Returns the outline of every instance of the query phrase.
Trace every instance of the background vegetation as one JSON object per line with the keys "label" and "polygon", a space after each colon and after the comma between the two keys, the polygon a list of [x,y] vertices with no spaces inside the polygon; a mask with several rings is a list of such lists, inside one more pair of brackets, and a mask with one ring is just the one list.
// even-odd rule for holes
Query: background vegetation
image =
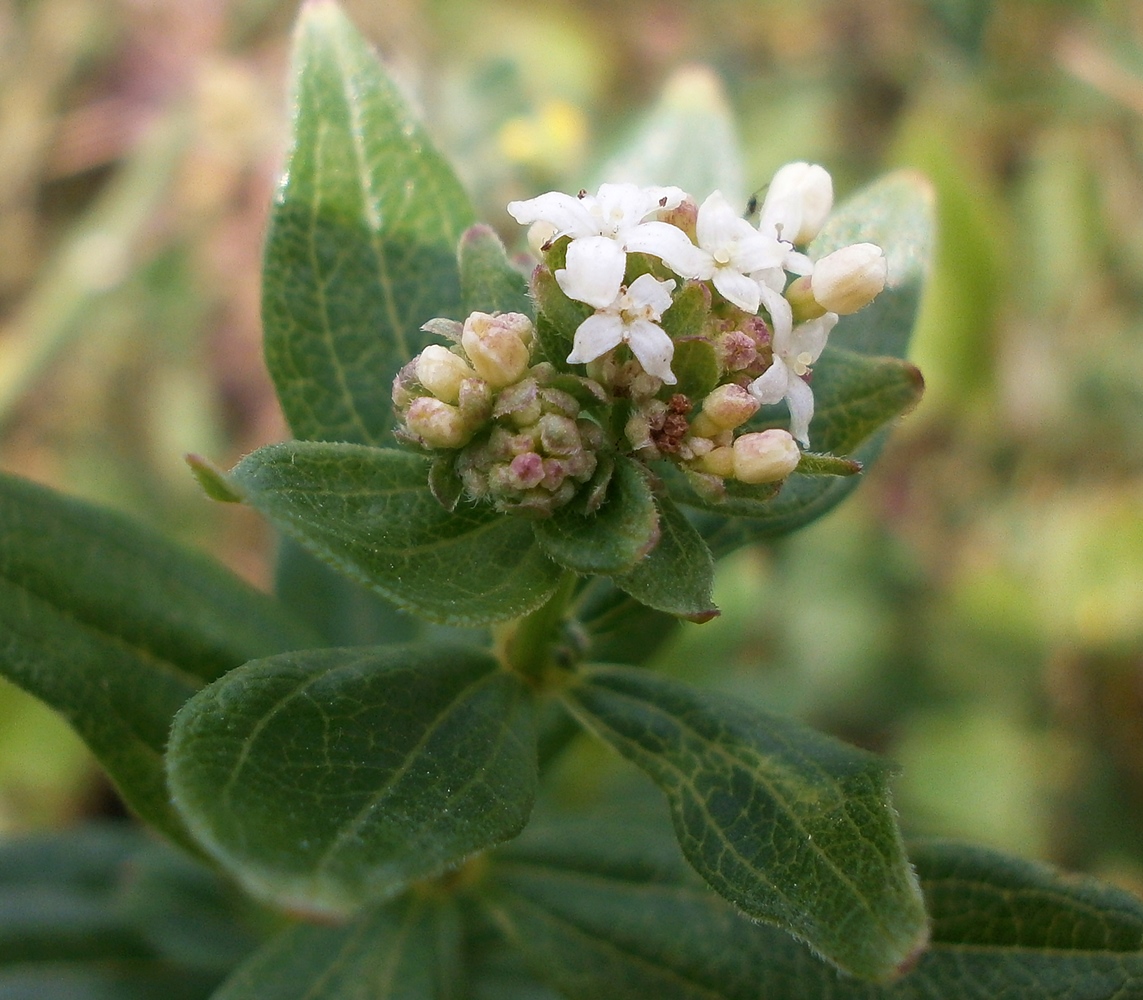
{"label": "background vegetation", "polygon": [[[542,5],[504,0],[356,0],[346,11],[376,41],[495,226],[518,240],[503,203],[548,189],[591,185],[617,137],[660,99],[710,98],[708,77],[676,72],[697,62],[712,69],[738,124],[745,176],[719,179],[742,200],[786,160],[812,159],[830,168],[840,194],[890,167],[916,166],[934,181],[941,224],[937,269],[914,352],[930,389],[866,484],[832,517],[784,543],[737,556],[720,574],[721,620],[685,629],[663,652],[665,669],[802,717],[901,762],[897,799],[907,831],[959,836],[1091,871],[1143,892],[1143,7],[1129,1],[823,0],[794,4],[749,0],[554,0]],[[270,540],[250,513],[208,504],[181,462],[184,451],[202,451],[223,464],[286,433],[259,356],[259,249],[283,138],[285,58],[294,5],[270,0],[0,0],[0,467],[125,510],[220,555],[248,579],[267,580]],[[7,686],[0,688],[0,836],[116,810],[84,749],[48,711]],[[563,767],[562,793],[587,797],[627,783],[629,772],[587,745]]]}

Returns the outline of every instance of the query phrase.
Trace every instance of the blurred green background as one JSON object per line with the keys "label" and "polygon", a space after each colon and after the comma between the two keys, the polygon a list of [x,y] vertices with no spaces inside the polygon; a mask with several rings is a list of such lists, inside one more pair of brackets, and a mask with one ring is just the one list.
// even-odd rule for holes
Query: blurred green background
{"label": "blurred green background", "polygon": [[[743,200],[789,159],[826,164],[840,195],[887,169],[911,165],[929,175],[937,191],[940,248],[914,351],[929,390],[858,494],[830,518],[777,546],[738,553],[720,574],[721,620],[684,629],[660,657],[663,669],[801,717],[898,760],[897,802],[907,831],[961,836],[1143,886],[1143,6],[1136,2],[821,0],[794,4],[738,0],[551,0],[544,4],[495,0],[352,0],[348,13],[377,44],[493,224],[519,241],[502,205],[510,198],[593,185],[605,161],[668,87],[673,100],[722,101],[694,64],[712,69],[738,126],[743,165],[712,163],[712,177]],[[262,0],[0,0],[0,467],[129,512],[219,556],[249,579],[265,584],[270,539],[254,518],[203,500],[180,457],[195,450],[224,463],[286,433],[259,357],[259,248],[284,139],[287,50],[294,5]],[[0,836],[59,824],[111,808],[109,794],[81,746],[51,714],[11,688],[0,688]],[[603,753],[586,746],[561,773],[570,795],[610,780]]]}

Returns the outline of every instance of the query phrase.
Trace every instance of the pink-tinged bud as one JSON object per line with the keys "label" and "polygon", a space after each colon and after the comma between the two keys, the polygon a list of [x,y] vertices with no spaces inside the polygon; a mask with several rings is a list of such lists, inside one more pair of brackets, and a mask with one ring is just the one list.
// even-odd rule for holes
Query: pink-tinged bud
{"label": "pink-tinged bud", "polygon": [[735,476],[735,453],[733,447],[718,447],[703,455],[696,464],[700,471],[724,478]]}
{"label": "pink-tinged bud", "polygon": [[786,430],[770,429],[762,432],[743,434],[735,440],[733,446],[733,477],[745,483],[756,484],[776,482],[786,478],[797,466],[801,456],[797,442]]}
{"label": "pink-tinged bud", "polygon": [[440,345],[430,345],[423,350],[416,360],[416,376],[421,385],[439,399],[455,405],[459,400],[461,384],[464,380],[475,377],[475,372],[464,359]]}
{"label": "pink-tinged bud", "polygon": [[887,261],[880,247],[870,243],[859,243],[840,249],[816,261],[811,279],[811,288],[815,299],[827,311],[845,315],[856,312],[872,301],[884,288],[887,278]]}
{"label": "pink-tinged bud", "polygon": [[452,449],[461,447],[470,440],[475,430],[464,418],[458,408],[433,397],[425,396],[414,400],[407,411],[405,420],[408,430],[430,448]]}
{"label": "pink-tinged bud", "polygon": [[701,415],[709,420],[717,430],[727,430],[739,427],[756,413],[760,405],[744,387],[731,383],[716,387],[703,401]]}
{"label": "pink-tinged bud", "polygon": [[528,369],[530,361],[530,346],[533,334],[532,322],[523,314],[507,313],[497,315],[475,312],[466,319],[461,338],[461,344],[478,375],[495,388],[501,388],[519,380]]}

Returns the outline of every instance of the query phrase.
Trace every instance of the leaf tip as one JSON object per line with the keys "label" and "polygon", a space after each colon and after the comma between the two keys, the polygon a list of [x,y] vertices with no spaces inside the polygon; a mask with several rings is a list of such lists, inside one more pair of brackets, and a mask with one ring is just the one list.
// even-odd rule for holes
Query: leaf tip
{"label": "leaf tip", "polygon": [[722,612],[716,606],[709,609],[691,614],[683,615],[683,619],[696,624],[702,624],[712,620],[720,616]]}
{"label": "leaf tip", "polygon": [[225,473],[204,457],[193,453],[188,453],[184,457],[193,474],[206,494],[215,501],[230,503],[241,503],[244,499],[243,495],[235,489]]}
{"label": "leaf tip", "polygon": [[892,969],[887,978],[886,982],[892,982],[906,975],[914,969],[929,947],[931,939],[931,928],[929,922],[926,920],[902,960]]}

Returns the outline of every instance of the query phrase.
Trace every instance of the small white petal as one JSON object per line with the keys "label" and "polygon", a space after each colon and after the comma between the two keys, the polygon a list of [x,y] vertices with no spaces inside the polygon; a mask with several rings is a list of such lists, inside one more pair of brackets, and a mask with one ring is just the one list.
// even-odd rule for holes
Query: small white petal
{"label": "small white petal", "polygon": [[714,286],[727,300],[747,312],[753,314],[757,312],[761,301],[761,291],[758,283],[753,279],[730,268],[720,268],[715,271],[712,280]]}
{"label": "small white petal", "polygon": [[802,162],[786,164],[776,172],[769,186],[761,212],[759,229],[764,232],[778,234],[782,240],[802,245],[812,239],[822,228],[831,210],[833,197],[832,181],[827,171],[819,165]]}
{"label": "small white petal", "polygon": [[786,396],[790,381],[793,377],[789,370],[780,357],[775,356],[770,368],[750,384],[748,391],[760,404],[773,404],[779,402]]}
{"label": "small white petal", "polygon": [[581,199],[559,192],[548,192],[530,200],[510,202],[507,207],[508,212],[521,225],[530,225],[537,221],[545,221],[555,226],[558,234],[576,237],[598,234],[598,227],[590,212],[586,199]]}
{"label": "small white petal", "polygon": [[585,319],[575,331],[573,349],[566,359],[568,363],[587,363],[603,355],[622,342],[625,330],[623,322],[616,313],[600,312]]}
{"label": "small white petal", "polygon": [[668,334],[655,324],[649,321],[640,319],[628,324],[626,331],[626,337],[633,353],[647,373],[657,377],[667,384],[674,384],[678,381],[669,367],[673,357],[674,345]]}
{"label": "small white petal", "polygon": [[801,377],[790,377],[786,398],[791,417],[790,432],[804,447],[809,447],[808,430],[814,411],[814,400],[812,389]]}
{"label": "small white petal", "polygon": [[615,241],[601,236],[594,236],[573,240],[568,246],[565,269],[556,269],[555,277],[560,287],[569,298],[584,302],[597,308],[606,308],[614,302],[622,282],[626,265],[626,254]]}
{"label": "small white petal", "polygon": [[793,324],[792,317],[792,309],[789,302],[781,293],[780,287],[777,291],[763,281],[760,285],[761,300],[769,315],[772,334],[772,343],[787,342],[791,333]]}
{"label": "small white petal", "polygon": [[834,313],[827,313],[822,316],[804,323],[793,329],[788,341],[789,347],[785,353],[789,356],[809,355],[808,364],[817,360],[826,345],[829,334],[838,321],[838,316]]}
{"label": "small white petal", "polygon": [[652,320],[658,321],[672,303],[671,293],[677,283],[673,280],[660,281],[650,274],[643,274],[628,287],[626,308],[633,309],[650,308]]}
{"label": "small white petal", "polygon": [[624,245],[628,251],[646,253],[660,258],[676,273],[683,277],[704,280],[712,276],[713,263],[709,255],[694,245],[685,233],[677,227],[664,222],[650,221],[639,225],[627,233]]}
{"label": "small white petal", "polygon": [[696,226],[696,235],[700,246],[717,257],[719,249],[729,251],[734,244],[745,236],[756,236],[760,234],[735,212],[720,191],[716,190],[710,194],[699,208]]}

